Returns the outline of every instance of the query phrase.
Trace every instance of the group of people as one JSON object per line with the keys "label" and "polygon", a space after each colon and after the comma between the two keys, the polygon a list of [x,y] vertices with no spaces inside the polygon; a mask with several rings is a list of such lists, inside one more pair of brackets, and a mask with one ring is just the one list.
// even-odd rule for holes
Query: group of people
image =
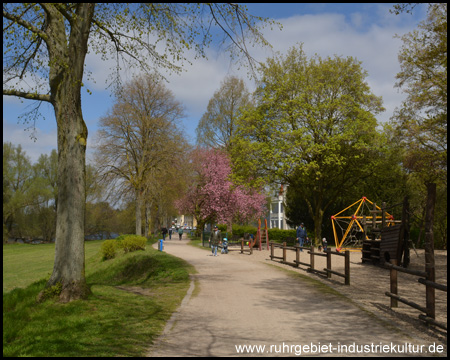
{"label": "group of people", "polygon": [[[211,233],[209,240],[212,250],[213,256],[217,256],[217,249],[219,245],[222,242],[220,230],[219,231],[217,224]],[[303,222],[297,229],[296,232],[296,238],[301,248],[300,251],[303,251],[302,247],[309,239],[307,236],[307,232]],[[169,239],[171,239],[172,234],[173,230],[171,226],[167,229],[168,228],[164,227],[161,230],[162,235],[164,241],[166,235],[169,234]],[[323,250],[326,251],[327,249],[327,244],[326,237],[322,239]],[[182,238],[183,232],[183,228],[179,227],[177,231],[179,235],[179,240],[183,239]]]}
{"label": "group of people", "polygon": [[[162,237],[163,235],[163,240],[165,240],[166,235],[169,234],[169,239],[170,241],[173,232],[173,228],[171,227],[170,226],[168,230],[166,227],[164,227],[161,229]],[[183,233],[183,229],[181,226],[175,231],[177,232],[179,236],[179,240],[181,241]]]}
{"label": "group of people", "polygon": [[[297,229],[296,232],[296,237],[300,247],[301,247],[305,246],[304,245],[309,239],[307,236],[307,232],[303,222]],[[327,249],[327,242],[326,238],[323,238],[322,241],[323,249],[326,253]],[[300,251],[303,251],[302,248],[300,248]]]}

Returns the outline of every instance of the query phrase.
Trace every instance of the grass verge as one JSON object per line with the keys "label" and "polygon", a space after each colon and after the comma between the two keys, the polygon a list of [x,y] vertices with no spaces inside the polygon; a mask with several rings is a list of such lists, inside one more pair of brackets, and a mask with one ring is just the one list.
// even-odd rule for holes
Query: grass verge
{"label": "grass verge", "polygon": [[[99,252],[100,242],[86,243],[86,277],[93,293],[87,300],[61,304],[54,298],[38,304],[35,300],[37,295],[45,286],[46,278],[22,288],[16,288],[3,294],[3,356],[35,356],[44,357],[87,356],[144,356],[152,342],[162,332],[166,322],[181,302],[190,284],[189,274],[194,272],[194,268],[184,261],[147,246],[147,250],[118,255],[115,259],[103,261]],[[124,291],[128,287],[145,289],[145,296],[136,292]],[[9,266],[4,257],[4,268]],[[43,251],[36,246],[36,251]],[[22,251],[19,247],[14,251]]]}

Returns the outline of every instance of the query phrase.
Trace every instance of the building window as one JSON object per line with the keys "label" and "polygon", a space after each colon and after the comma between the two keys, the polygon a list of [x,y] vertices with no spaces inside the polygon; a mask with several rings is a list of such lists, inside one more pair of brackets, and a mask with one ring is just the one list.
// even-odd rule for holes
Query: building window
{"label": "building window", "polygon": [[278,210],[278,203],[272,203],[272,213],[276,213],[280,212]]}

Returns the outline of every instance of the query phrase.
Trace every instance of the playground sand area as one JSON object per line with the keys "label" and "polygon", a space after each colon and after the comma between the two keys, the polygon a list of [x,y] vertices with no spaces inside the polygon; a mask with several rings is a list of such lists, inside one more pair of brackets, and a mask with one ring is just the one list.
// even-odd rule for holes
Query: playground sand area
{"label": "playground sand area", "polygon": [[[262,250],[254,249],[253,254],[246,253],[241,254],[239,250],[230,251],[229,256],[237,256],[242,257],[249,261],[261,262],[296,272],[302,275],[322,282],[345,296],[362,308],[367,310],[382,319],[415,337],[439,344],[447,344],[447,332],[437,327],[428,325],[417,317],[421,312],[399,301],[397,308],[390,309],[390,298],[384,294],[390,290],[390,270],[368,263],[361,263],[361,251],[350,251],[350,285],[344,285],[344,278],[333,274],[330,280],[324,276],[307,271],[307,266],[301,265],[297,268],[290,265],[281,263],[278,259],[270,260],[270,250]],[[398,272],[398,295],[426,308],[425,285],[419,283],[416,276]],[[447,286],[447,250],[435,250],[436,282]],[[447,325],[447,293],[436,289],[435,293],[436,299],[436,320]],[[408,269],[420,270],[425,271],[425,254],[423,249],[411,250],[411,262]],[[344,274],[344,257],[333,255],[331,269]],[[326,267],[326,257],[314,256],[314,268],[321,271]],[[310,263],[310,255],[305,249],[300,256],[300,262]],[[287,251],[287,262],[295,262],[295,251]],[[282,256],[282,248],[276,248],[274,256]],[[326,304],[319,304],[326,312]]]}

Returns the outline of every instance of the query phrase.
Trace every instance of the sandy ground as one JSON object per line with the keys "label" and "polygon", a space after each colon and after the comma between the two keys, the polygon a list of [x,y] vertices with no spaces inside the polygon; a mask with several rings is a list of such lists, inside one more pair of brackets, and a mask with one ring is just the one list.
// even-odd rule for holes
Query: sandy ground
{"label": "sandy ground", "polygon": [[[265,250],[261,251],[254,251],[252,255],[248,255],[248,260],[273,264],[302,274],[320,281],[352,299],[354,301],[377,316],[409,332],[414,336],[443,344],[447,344],[447,332],[434,326],[428,326],[417,317],[421,312],[398,301],[398,308],[390,309],[390,298],[385,295],[385,291],[390,291],[390,270],[367,263],[362,264],[360,252],[351,252],[350,263],[350,286],[344,285],[344,278],[334,275],[329,279],[320,275],[308,272],[306,266],[300,265],[299,269],[289,265],[282,264],[279,259],[270,260],[270,251]],[[398,272],[398,295],[426,308],[425,286],[419,283],[416,276]],[[435,250],[436,283],[447,285],[447,250]],[[436,320],[443,323],[447,324],[447,293],[439,290],[435,290],[436,300]],[[411,248],[411,263],[408,269],[425,271],[425,255],[422,249],[415,251]],[[338,256],[332,256],[332,269],[344,274],[344,257]],[[315,269],[322,270],[326,267],[326,257],[314,256]],[[310,263],[310,255],[306,252],[301,252],[300,262]],[[287,261],[292,263],[295,259],[295,251],[287,251]],[[282,249],[275,249],[275,256],[282,256]],[[239,251],[233,252],[242,256]]]}
{"label": "sandy ground", "polygon": [[[431,356],[429,345],[440,344],[445,352],[437,355],[446,356],[446,333],[424,325],[417,318],[419,312],[404,305],[394,310],[389,309],[389,298],[383,294],[389,290],[389,271],[370,265],[362,265],[360,253],[353,253],[351,259],[351,286],[345,286],[342,278],[333,275],[331,280],[306,272],[305,267],[299,269],[270,260],[270,250],[256,251],[251,255],[235,251],[215,257],[208,251],[190,246],[184,241],[173,240],[165,242],[164,251],[175,256],[182,258],[194,265],[198,273],[192,276],[191,286],[180,308],[173,315],[160,338],[149,349],[148,356],[292,356],[301,355],[318,356],[361,356],[363,351],[364,356]],[[399,295],[425,297],[424,285],[407,282],[399,274]],[[320,286],[299,276],[291,276],[290,272],[280,271],[275,267],[281,267],[321,281],[328,286]],[[439,299],[437,308],[438,320],[446,322],[446,301]],[[331,267],[337,271],[344,268],[343,258],[335,256]],[[258,350],[239,352],[239,345],[261,346]],[[325,267],[326,259],[315,256],[316,269]],[[446,259],[445,255],[445,274],[438,273],[437,280],[446,279]],[[300,261],[308,262],[309,256],[304,251]],[[329,286],[345,296],[329,291]],[[292,252],[292,261],[296,255]],[[435,260],[441,261],[440,255]],[[413,251],[412,260],[416,256]]]}

